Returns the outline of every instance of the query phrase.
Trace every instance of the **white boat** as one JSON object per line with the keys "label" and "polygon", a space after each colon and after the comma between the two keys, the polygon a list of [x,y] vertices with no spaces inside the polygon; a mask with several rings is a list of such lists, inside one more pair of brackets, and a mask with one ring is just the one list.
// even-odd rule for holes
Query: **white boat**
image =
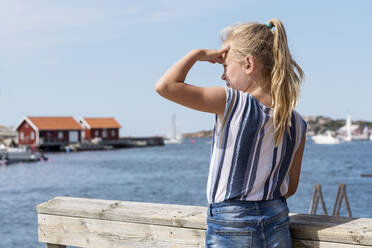
{"label": "white boat", "polygon": [[341,142],[340,138],[336,137],[333,136],[331,131],[326,131],[325,134],[323,134],[315,135],[311,137],[314,142],[314,143],[319,144],[337,144],[341,143]]}
{"label": "white boat", "polygon": [[370,141],[372,141],[372,133],[369,138]]}
{"label": "white boat", "polygon": [[183,143],[183,139],[179,129],[176,124],[176,118],[174,114],[173,114],[171,122],[168,130],[168,134],[164,140],[164,144],[179,144]]}
{"label": "white boat", "polygon": [[2,159],[8,163],[27,162],[39,161],[42,159],[46,159],[43,155],[36,151],[32,151],[29,147],[11,148],[0,147],[0,154]]}
{"label": "white boat", "polygon": [[370,136],[369,138],[369,132],[368,127],[369,126],[365,125],[362,131],[362,133],[356,134],[353,135],[353,140],[369,140]]}

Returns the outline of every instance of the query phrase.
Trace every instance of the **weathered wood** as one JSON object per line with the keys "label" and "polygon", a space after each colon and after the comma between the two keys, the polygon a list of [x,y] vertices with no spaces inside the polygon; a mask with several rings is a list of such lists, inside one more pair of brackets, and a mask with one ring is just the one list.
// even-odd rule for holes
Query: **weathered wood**
{"label": "weathered wood", "polygon": [[183,227],[202,229],[206,229],[206,208],[204,207],[179,205],[138,202],[119,201],[79,198],[65,197],[57,197],[45,203],[43,203],[37,206],[37,212],[40,213],[78,217],[97,219],[129,222],[134,223],[152,224],[161,225]]}
{"label": "weathered wood", "polygon": [[200,247],[204,247],[205,234],[204,230],[185,228],[181,228],[143,224],[93,219],[87,219],[74,217],[58,216],[38,214],[39,232],[39,242],[47,242],[56,243],[81,247],[98,247],[102,248],[127,247],[149,248],[158,247],[178,247],[183,248]]}
{"label": "weathered wood", "polygon": [[46,243],[46,248],[66,248],[66,246],[65,245],[61,245],[55,244]]}
{"label": "weathered wood", "polygon": [[366,245],[372,245],[372,219],[366,218],[358,218],[342,217],[318,215],[296,214],[290,214],[290,222],[292,238],[308,240],[315,240],[339,243]]}
{"label": "weathered wood", "polygon": [[339,243],[325,242],[321,241],[305,240],[301,240],[293,239],[292,241],[293,243],[292,244],[294,248],[338,248],[366,248],[371,246],[357,245],[345,244]]}
{"label": "weathered wood", "polygon": [[[69,245],[80,247],[204,247],[207,211],[205,207],[118,201],[62,197],[57,197],[37,206],[39,227],[39,241],[47,243]],[[372,246],[372,219],[366,218],[355,218],[300,214],[290,214],[290,222],[292,238],[299,245],[293,247],[355,247]]]}

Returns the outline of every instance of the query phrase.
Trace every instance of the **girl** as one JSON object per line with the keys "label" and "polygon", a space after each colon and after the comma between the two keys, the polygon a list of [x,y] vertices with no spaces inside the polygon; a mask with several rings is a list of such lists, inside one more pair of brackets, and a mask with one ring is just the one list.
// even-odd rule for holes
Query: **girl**
{"label": "girl", "polygon": [[[292,58],[289,51],[286,34],[283,24],[277,19],[272,19],[267,24],[251,23],[232,26],[223,31],[223,48],[219,50],[200,49],[191,51],[167,71],[156,84],[155,89],[163,97],[192,109],[216,114],[216,121],[212,143],[210,168],[207,187],[208,210],[206,238],[206,247],[292,247],[286,199],[295,193],[298,185],[305,141],[306,123],[294,109],[298,101],[300,85],[303,78],[303,71]],[[223,64],[224,70],[222,78],[226,83],[226,87],[201,87],[190,85],[184,82],[188,72],[197,61],[204,61]]]}

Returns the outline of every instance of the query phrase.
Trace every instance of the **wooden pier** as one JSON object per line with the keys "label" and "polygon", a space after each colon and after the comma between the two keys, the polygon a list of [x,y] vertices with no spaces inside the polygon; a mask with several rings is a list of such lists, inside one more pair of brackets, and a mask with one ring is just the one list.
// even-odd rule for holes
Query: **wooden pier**
{"label": "wooden pier", "polygon": [[118,139],[112,139],[102,140],[97,143],[90,143],[92,142],[84,143],[78,143],[70,144],[66,142],[59,141],[53,142],[45,142],[37,148],[43,151],[66,151],[67,146],[69,151],[84,151],[101,150],[105,150],[125,148],[143,147],[156,146],[164,146],[164,141],[162,137],[155,136],[153,137],[122,137]]}
{"label": "wooden pier", "polygon": [[101,142],[105,145],[111,146],[115,148],[122,148],[139,147],[156,146],[160,146],[164,145],[164,141],[162,137],[124,137],[117,140],[104,140]]}
{"label": "wooden pier", "polygon": [[[206,207],[148,203],[77,198],[65,197],[58,197],[37,206],[38,220],[38,233],[39,241],[45,243],[47,248],[63,248],[67,246],[96,248],[135,247],[152,247],[178,247],[182,248],[193,247],[204,247],[207,211]],[[372,246],[372,218],[356,218],[301,214],[291,213],[290,218],[290,225],[294,247],[364,248]]]}

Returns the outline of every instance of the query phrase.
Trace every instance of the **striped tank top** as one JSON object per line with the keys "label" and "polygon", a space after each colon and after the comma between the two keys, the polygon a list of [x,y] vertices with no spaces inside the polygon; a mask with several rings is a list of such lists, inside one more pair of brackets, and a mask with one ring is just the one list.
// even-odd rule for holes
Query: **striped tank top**
{"label": "striped tank top", "polygon": [[250,94],[225,87],[226,93],[226,105],[222,123],[217,116],[212,141],[210,164],[207,188],[207,195],[208,203],[215,203],[230,199],[254,201],[275,199],[285,195],[288,191],[289,179],[289,170],[295,153],[299,147],[302,139],[306,132],[307,125],[298,112],[292,111],[290,133],[286,132],[279,146],[275,147],[275,136],[273,130],[273,109],[265,106]]}

